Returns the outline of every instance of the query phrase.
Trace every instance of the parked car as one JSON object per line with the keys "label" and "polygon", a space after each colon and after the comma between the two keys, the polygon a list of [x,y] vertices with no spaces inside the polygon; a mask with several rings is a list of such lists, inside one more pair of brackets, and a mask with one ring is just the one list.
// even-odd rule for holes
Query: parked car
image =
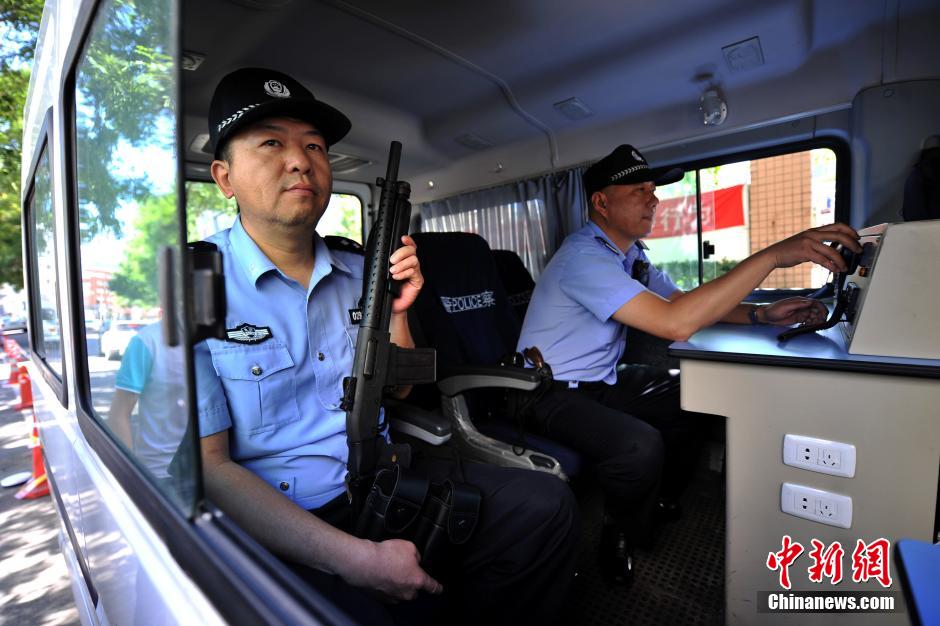
{"label": "parked car", "polygon": [[25,330],[26,326],[26,321],[25,317],[8,314],[4,314],[0,319],[0,328],[4,331],[8,331]]}
{"label": "parked car", "polygon": [[100,336],[101,353],[109,359],[113,360],[120,359],[123,355],[130,340],[138,331],[150,322],[139,320],[115,320],[109,326]]}

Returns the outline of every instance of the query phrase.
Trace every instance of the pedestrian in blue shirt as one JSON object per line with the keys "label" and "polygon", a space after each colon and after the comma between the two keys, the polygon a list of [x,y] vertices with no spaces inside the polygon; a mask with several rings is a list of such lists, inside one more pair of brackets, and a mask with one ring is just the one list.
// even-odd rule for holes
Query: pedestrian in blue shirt
{"label": "pedestrian in blue shirt", "polygon": [[666,518],[679,515],[675,500],[694,463],[697,416],[685,413],[679,407],[678,378],[659,368],[633,366],[617,372],[630,326],[669,340],[684,340],[698,330],[716,322],[777,324],[814,323],[823,319],[828,311],[820,302],[805,298],[789,298],[764,307],[740,303],[774,269],[810,261],[832,270],[845,270],[843,259],[827,242],[838,242],[858,252],[858,233],[842,223],[806,230],[750,256],[725,275],[685,293],[665,273],[649,263],[642,239],[651,232],[657,204],[656,186],[678,181],[683,175],[682,169],[651,169],[637,149],[623,144],[586,170],[582,178],[589,201],[589,223],[566,238],[543,272],[531,298],[517,349],[536,345],[555,376],[555,387],[536,401],[531,428],[572,447],[593,460],[605,496],[607,516],[601,539],[600,556],[603,571],[611,578],[627,584],[633,580],[632,543],[648,540],[649,523],[656,509]]}
{"label": "pedestrian in blue shirt", "polygon": [[[556,622],[570,582],[576,546],[577,508],[565,484],[546,474],[468,463],[431,468],[433,480],[447,475],[480,488],[483,500],[474,536],[460,548],[453,570],[459,572],[442,597],[453,611],[447,616],[434,615],[443,586],[420,567],[416,546],[405,540],[367,541],[347,533],[353,522],[343,484],[348,452],[344,411],[340,408],[343,378],[351,373],[359,316],[354,315],[362,292],[363,255],[348,249],[331,249],[314,230],[330,199],[332,178],[327,152],[352,126],[347,118],[290,77],[271,70],[245,68],[223,78],[210,104],[210,130],[216,153],[210,171],[222,194],[238,201],[239,214],[232,227],[209,238],[223,255],[227,304],[225,340],[207,339],[194,349],[202,459],[206,494],[245,530],[362,623],[377,624],[415,620],[464,623]],[[390,260],[391,277],[404,283],[392,307],[391,338],[399,346],[414,347],[405,315],[424,283],[414,241],[406,235]]]}

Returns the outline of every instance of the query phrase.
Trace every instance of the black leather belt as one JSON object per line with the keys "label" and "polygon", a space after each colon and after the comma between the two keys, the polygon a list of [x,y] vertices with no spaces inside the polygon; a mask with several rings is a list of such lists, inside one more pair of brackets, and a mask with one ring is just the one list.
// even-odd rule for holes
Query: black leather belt
{"label": "black leather belt", "polygon": [[566,381],[554,380],[552,383],[552,390],[567,390],[590,389],[599,389],[608,386],[604,381],[588,381],[582,382],[578,381],[577,387],[568,386],[571,381]]}

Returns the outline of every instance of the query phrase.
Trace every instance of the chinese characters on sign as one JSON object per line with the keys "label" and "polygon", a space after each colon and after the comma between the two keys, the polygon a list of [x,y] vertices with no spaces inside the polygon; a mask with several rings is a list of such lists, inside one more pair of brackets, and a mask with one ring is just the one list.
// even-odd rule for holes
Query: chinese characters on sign
{"label": "chinese characters on sign", "polygon": [[[890,543],[887,539],[879,538],[867,544],[859,538],[851,557],[852,580],[857,583],[866,582],[871,579],[875,579],[885,588],[890,587],[892,582],[889,563],[890,553]],[[827,546],[815,538],[811,540],[812,549],[807,553],[813,563],[807,568],[810,582],[820,583],[827,577],[832,585],[840,584],[843,577],[842,563],[845,552],[840,542],[836,541]],[[779,583],[782,588],[791,589],[789,568],[800,556],[804,551],[804,546],[787,535],[782,537],[782,549],[778,552],[769,552],[766,564],[771,571],[779,570]]]}

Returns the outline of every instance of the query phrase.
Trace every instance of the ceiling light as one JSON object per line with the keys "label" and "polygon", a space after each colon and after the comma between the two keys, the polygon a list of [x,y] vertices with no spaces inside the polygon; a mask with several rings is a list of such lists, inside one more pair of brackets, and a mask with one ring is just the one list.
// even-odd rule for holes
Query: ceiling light
{"label": "ceiling light", "polygon": [[706,88],[701,98],[700,105],[700,109],[703,115],[703,121],[705,125],[720,125],[725,121],[727,114],[727,105],[718,88],[715,86]]}
{"label": "ceiling light", "polygon": [[553,107],[570,120],[580,120],[595,115],[594,111],[576,97],[573,97],[562,101],[554,103]]}

